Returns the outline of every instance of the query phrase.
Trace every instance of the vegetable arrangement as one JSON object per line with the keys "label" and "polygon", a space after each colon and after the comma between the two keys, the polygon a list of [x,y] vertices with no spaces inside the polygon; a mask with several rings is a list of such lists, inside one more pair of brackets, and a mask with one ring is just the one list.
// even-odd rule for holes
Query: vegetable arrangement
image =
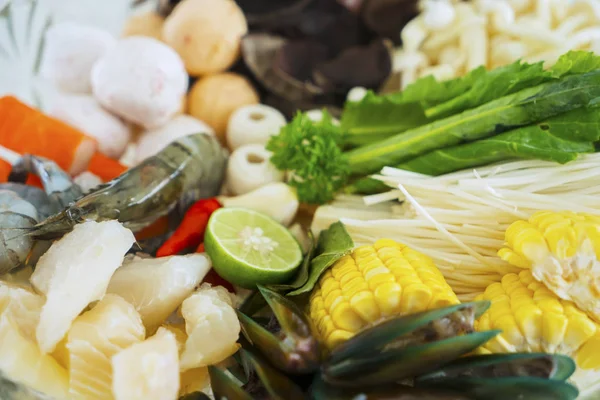
{"label": "vegetable arrangement", "polygon": [[[386,166],[395,166],[426,174],[438,174],[513,158],[533,158],[562,162],[573,160],[580,153],[592,152],[599,135],[595,108],[600,92],[599,58],[590,52],[568,52],[552,68],[544,70],[542,63],[530,64],[519,62],[490,71],[479,68],[462,78],[440,83],[432,77],[423,78],[398,94],[382,95],[368,94],[359,102],[348,102],[338,128],[328,117],[315,124],[301,113],[268,143],[267,149],[273,152],[272,162],[280,169],[292,171],[290,184],[298,188],[300,200],[311,203],[324,203],[352,181],[357,181],[351,191],[370,192],[380,190],[381,186],[359,179]],[[573,132],[571,121],[577,121],[579,127]],[[473,156],[481,152],[482,158]]]}
{"label": "vegetable arrangement", "polygon": [[[269,9],[262,1],[165,0],[150,14],[134,16],[120,40],[78,25],[55,26],[43,64],[50,80],[67,92],[50,113],[77,128],[72,128],[9,97],[0,99],[0,123],[8,121],[6,138],[0,138],[0,158],[7,160],[5,181],[0,186],[0,395],[5,400],[38,399],[196,400],[209,398],[340,399],[389,397],[474,400],[507,398],[572,400],[596,396],[600,386],[598,277],[600,225],[599,136],[600,58],[591,52],[572,51],[549,63],[514,61],[489,70],[474,50],[483,44],[475,35],[464,63],[471,71],[444,82],[441,68],[405,87],[403,92],[374,94],[391,70],[389,43],[413,11],[411,1],[325,2],[310,0],[286,0]],[[442,4],[436,15],[427,0],[419,20],[428,26],[428,36],[416,40],[425,47],[440,39],[433,31],[454,20],[440,11],[485,6],[484,2]],[[285,109],[306,110],[320,104],[333,111],[347,97],[340,120],[324,109],[301,112],[288,124]],[[404,83],[427,70],[404,58]],[[61,54],[74,58],[73,81],[63,73]],[[538,10],[551,3],[553,20],[561,11],[552,0],[533,6],[526,0],[520,7]],[[502,28],[498,6],[487,5],[491,26]],[[239,74],[238,59],[251,69],[258,83]],[[54,155],[48,140],[73,139]],[[450,41],[476,32],[457,25]],[[22,135],[40,134],[34,144],[23,144]],[[281,110],[268,106],[263,88]],[[390,25],[377,23],[388,12]],[[570,20],[574,31],[586,23]],[[416,44],[409,34],[405,49]]]}

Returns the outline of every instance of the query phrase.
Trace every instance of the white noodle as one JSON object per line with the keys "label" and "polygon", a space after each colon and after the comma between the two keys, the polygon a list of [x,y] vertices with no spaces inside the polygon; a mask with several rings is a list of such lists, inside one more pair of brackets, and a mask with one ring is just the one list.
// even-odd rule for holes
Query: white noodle
{"label": "white noodle", "polygon": [[[363,198],[356,196],[342,196],[331,205],[319,208],[312,227],[318,232],[340,217],[357,244],[368,244],[379,238],[392,238],[430,256],[461,299],[470,300],[491,283],[498,282],[504,273],[521,271],[498,258],[497,251],[504,245],[504,231],[516,220],[526,218],[539,210],[570,211],[600,214],[600,153],[583,156],[572,162],[563,165],[537,160],[514,161],[433,177],[388,167],[374,177],[392,188],[389,192]],[[401,206],[395,199],[404,202]]]}

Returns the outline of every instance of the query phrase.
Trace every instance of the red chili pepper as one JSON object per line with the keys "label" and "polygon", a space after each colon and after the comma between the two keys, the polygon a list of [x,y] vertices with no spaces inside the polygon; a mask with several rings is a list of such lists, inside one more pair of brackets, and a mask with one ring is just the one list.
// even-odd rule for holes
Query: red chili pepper
{"label": "red chili pepper", "polygon": [[236,293],[236,292],[232,284],[223,278],[213,269],[211,269],[205,277],[204,276],[203,282],[211,284],[213,286],[222,286],[232,293]]}
{"label": "red chili pepper", "polygon": [[183,220],[170,238],[166,240],[156,253],[156,257],[173,256],[188,248],[198,245],[203,239],[208,221],[212,213],[221,207],[220,203],[215,198],[199,200],[190,207],[184,216]]}
{"label": "red chili pepper", "polygon": [[204,243],[200,243],[200,244],[196,250],[196,253],[204,253],[205,251]]}

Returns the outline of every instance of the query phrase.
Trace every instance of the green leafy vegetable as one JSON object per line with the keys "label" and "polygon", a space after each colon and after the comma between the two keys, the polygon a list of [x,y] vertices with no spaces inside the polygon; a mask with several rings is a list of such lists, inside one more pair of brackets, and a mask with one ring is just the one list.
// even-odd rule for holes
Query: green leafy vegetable
{"label": "green leafy vegetable", "polygon": [[533,86],[569,75],[587,73],[600,68],[600,56],[587,51],[570,51],[560,57],[554,67],[549,70],[544,70],[542,62],[531,64],[520,61],[489,71],[482,67],[476,68],[464,76],[446,81],[438,81],[432,76],[423,77],[410,85],[402,92],[380,96],[370,93],[359,102],[347,102],[341,119],[342,129],[348,133],[347,143],[362,145],[371,143],[377,138],[382,139],[435,120],[474,108],[493,100]]}
{"label": "green leafy vegetable", "polygon": [[319,122],[315,122],[309,119],[307,115],[299,113],[290,123],[281,129],[279,135],[271,137],[265,148],[273,153],[271,161],[278,169],[293,172],[288,183],[297,188],[299,198],[306,202],[320,204],[330,200],[335,192],[344,186],[347,180],[349,170],[347,162],[343,159],[341,147],[342,143],[342,133],[339,127],[334,124],[330,115],[324,112],[323,119]]}
{"label": "green leafy vegetable", "polygon": [[600,57],[590,52],[575,51],[564,54],[553,67],[544,71],[542,63],[530,64],[518,62],[490,71],[478,68],[461,78],[439,83],[432,77],[421,78],[402,92],[383,96],[368,93],[362,101],[347,103],[341,121],[341,129],[328,118],[317,124],[301,113],[270,141],[267,148],[274,153],[272,161],[279,169],[293,171],[291,185],[297,187],[300,201],[322,204],[330,200],[344,187],[350,192],[378,192],[383,185],[363,177],[378,172],[384,166],[402,164],[407,168],[429,173],[440,173],[515,157],[530,157],[566,162],[580,153],[589,151],[591,139],[580,139],[596,135],[598,127],[594,123],[585,125],[585,119],[567,121],[554,120],[550,131],[541,122],[580,108],[582,117],[600,102]]}
{"label": "green leafy vegetable", "polygon": [[561,56],[554,66],[550,68],[550,70],[554,77],[558,78],[569,75],[580,74],[590,72],[594,70],[600,69],[600,57],[593,52],[581,51],[571,51]]}
{"label": "green leafy vegetable", "polygon": [[481,106],[397,135],[374,144],[351,150],[344,154],[348,160],[352,174],[364,175],[377,172],[386,165],[394,165],[434,150],[456,145],[460,143],[485,138],[520,126],[524,126],[578,108],[593,105],[600,99],[600,70],[585,74],[570,76],[559,80],[528,88],[485,104]]}
{"label": "green leafy vegetable", "polygon": [[315,257],[310,260],[310,273],[308,279],[304,285],[287,294],[289,296],[294,296],[309,292],[313,289],[319,278],[326,270],[342,257],[349,254],[354,247],[354,243],[346,230],[344,225],[340,222],[336,222],[327,229],[321,232],[315,254]]}
{"label": "green leafy vegetable", "polygon": [[[594,142],[600,139],[600,113],[596,112],[591,113],[584,109],[579,109],[544,122],[520,128],[486,139],[466,144],[434,151],[397,166],[397,168],[430,175],[438,175],[466,168],[470,168],[515,158],[530,159],[537,159],[557,162],[562,164],[576,159],[579,154],[594,152]],[[580,121],[579,117],[584,118],[591,115],[595,117],[593,121]],[[567,140],[570,126],[573,126],[572,140]],[[589,141],[576,141],[577,138]]]}

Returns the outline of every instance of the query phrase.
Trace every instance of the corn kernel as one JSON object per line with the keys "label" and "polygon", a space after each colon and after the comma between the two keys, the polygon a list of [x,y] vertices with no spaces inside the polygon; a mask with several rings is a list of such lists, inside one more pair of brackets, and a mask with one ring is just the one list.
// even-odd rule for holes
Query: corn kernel
{"label": "corn kernel", "polygon": [[423,311],[428,309],[446,306],[459,303],[458,299],[438,269],[429,258],[403,245],[388,239],[381,239],[371,246],[362,246],[355,249],[351,255],[343,257],[321,276],[310,297],[309,310],[310,317],[327,347],[332,348],[365,328],[391,316]]}
{"label": "corn kernel", "polygon": [[[509,263],[530,272],[529,279],[545,286],[557,296],[562,299],[574,302],[578,307],[600,323],[600,250],[600,216],[582,213],[541,211],[536,213],[526,221],[522,220],[512,223],[505,233],[506,247],[499,250],[498,256]],[[530,286],[528,281],[526,285],[532,290],[537,291],[538,286]]]}
{"label": "corn kernel", "polygon": [[580,369],[600,370],[600,326],[573,303],[560,298],[534,279],[530,270],[524,270],[517,274],[509,274],[503,277],[501,283],[490,284],[479,298],[491,300],[491,306],[479,319],[474,326],[479,331],[495,329],[503,330],[500,334],[485,344],[483,350],[494,353],[517,352],[537,352],[560,353],[573,357]]}

